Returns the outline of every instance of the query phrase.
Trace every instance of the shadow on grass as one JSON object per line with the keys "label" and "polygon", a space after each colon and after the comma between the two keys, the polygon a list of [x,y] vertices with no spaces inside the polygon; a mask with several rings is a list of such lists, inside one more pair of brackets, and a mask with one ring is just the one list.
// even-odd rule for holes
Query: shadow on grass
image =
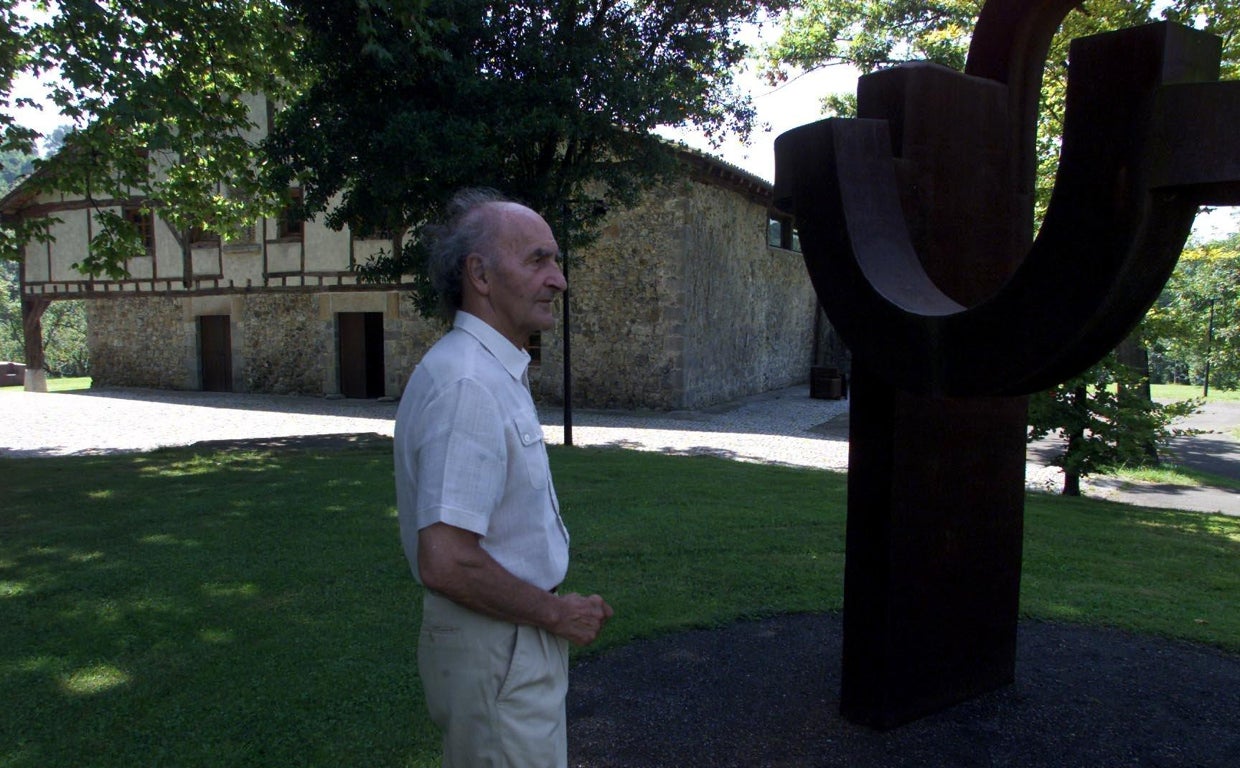
{"label": "shadow on grass", "polygon": [[196,452],[180,450],[127,457],[7,460],[0,471],[6,498],[0,518],[0,712],[0,763],[9,767],[175,765],[405,765],[410,755],[434,742],[428,728],[410,728],[411,714],[420,703],[413,659],[416,589],[400,550],[390,492],[390,454],[380,451],[313,455],[295,452]]}

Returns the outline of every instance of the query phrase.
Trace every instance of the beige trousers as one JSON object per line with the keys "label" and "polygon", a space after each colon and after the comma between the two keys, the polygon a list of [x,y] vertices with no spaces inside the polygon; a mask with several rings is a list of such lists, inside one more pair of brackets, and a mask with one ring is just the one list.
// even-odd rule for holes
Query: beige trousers
{"label": "beige trousers", "polygon": [[427,591],[423,601],[423,618],[418,647],[418,665],[431,717],[443,734],[443,768],[567,768],[567,747],[565,702],[568,680],[568,642],[537,628],[498,621],[463,608],[440,595]]}

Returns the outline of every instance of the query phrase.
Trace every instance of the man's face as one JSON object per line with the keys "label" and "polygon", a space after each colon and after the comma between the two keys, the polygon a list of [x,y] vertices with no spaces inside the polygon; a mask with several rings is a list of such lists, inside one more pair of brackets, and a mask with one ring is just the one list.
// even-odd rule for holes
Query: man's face
{"label": "man's face", "polygon": [[555,321],[551,302],[567,288],[566,281],[558,263],[559,249],[550,228],[538,214],[527,208],[513,204],[505,204],[500,214],[503,218],[498,227],[494,247],[494,255],[486,269],[493,325],[517,347],[524,349],[532,333],[553,328]]}

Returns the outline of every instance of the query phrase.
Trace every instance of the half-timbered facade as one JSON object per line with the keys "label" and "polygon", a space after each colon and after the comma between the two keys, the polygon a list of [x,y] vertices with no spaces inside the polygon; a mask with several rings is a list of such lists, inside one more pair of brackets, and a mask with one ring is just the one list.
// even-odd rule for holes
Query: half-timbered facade
{"label": "half-timbered facade", "polygon": [[[398,397],[413,366],[443,330],[438,322],[419,317],[402,286],[363,284],[349,266],[397,244],[381,239],[360,239],[312,220],[283,217],[261,220],[232,238],[174,231],[157,214],[143,216],[136,200],[87,201],[67,195],[29,193],[20,187],[0,201],[4,217],[54,214],[50,240],[25,245],[21,291],[28,307],[64,299],[87,299],[92,376],[96,385],[282,393],[354,397]],[[649,193],[637,208],[610,213],[595,244],[573,258],[570,276],[573,401],[579,406],[675,409],[702,406],[807,380],[815,348],[816,302],[788,224],[771,218],[769,184],[712,158],[686,152],[683,179]],[[86,256],[101,208],[133,217],[146,239],[147,252],[128,261],[124,279],[88,278],[72,267]],[[562,398],[563,327],[538,338],[535,395],[553,401]]]}

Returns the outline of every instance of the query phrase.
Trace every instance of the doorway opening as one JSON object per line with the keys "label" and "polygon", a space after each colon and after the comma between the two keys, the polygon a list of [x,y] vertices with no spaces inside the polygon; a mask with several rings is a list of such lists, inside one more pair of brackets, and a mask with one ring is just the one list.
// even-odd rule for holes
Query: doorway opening
{"label": "doorway opening", "polygon": [[337,314],[338,362],[341,394],[348,398],[370,399],[384,396],[383,312],[343,312]]}
{"label": "doorway opening", "polygon": [[204,315],[199,317],[199,338],[201,381],[203,391],[233,392],[231,348],[231,327],[229,315]]}

